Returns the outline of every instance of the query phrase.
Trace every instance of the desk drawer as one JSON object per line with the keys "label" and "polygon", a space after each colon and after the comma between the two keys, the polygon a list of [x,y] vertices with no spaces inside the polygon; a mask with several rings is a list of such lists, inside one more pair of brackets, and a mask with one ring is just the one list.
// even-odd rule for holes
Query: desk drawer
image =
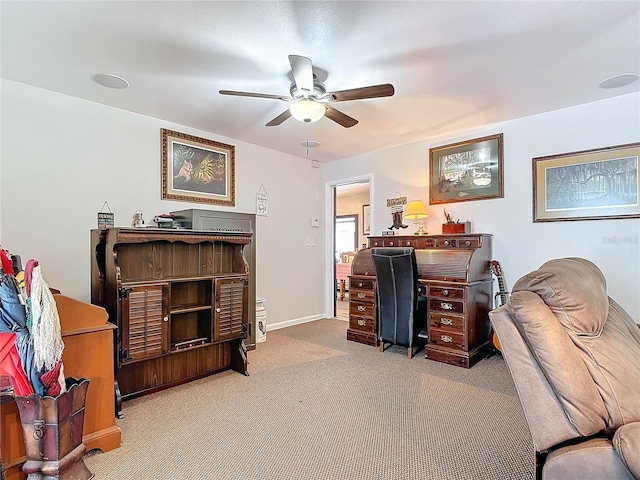
{"label": "desk drawer", "polygon": [[374,303],[370,303],[358,302],[351,300],[350,303],[350,316],[357,316],[375,318],[375,311],[376,307]]}
{"label": "desk drawer", "polygon": [[436,345],[461,350],[465,350],[464,345],[464,338],[462,334],[458,334],[447,330],[429,327],[429,345]]}
{"label": "desk drawer", "polygon": [[464,302],[460,301],[456,301],[445,299],[439,299],[429,298],[429,312],[456,313],[461,314],[465,313],[464,306]]}
{"label": "desk drawer", "polygon": [[375,290],[375,277],[370,278],[366,278],[354,276],[349,276],[349,282],[350,288],[354,289]]}
{"label": "desk drawer", "polygon": [[476,249],[480,247],[480,237],[462,237],[464,238],[442,236],[438,238],[437,244],[438,248],[449,248],[472,249]]}
{"label": "desk drawer", "polygon": [[375,333],[375,322],[374,318],[370,317],[364,317],[360,316],[350,315],[349,322],[349,327],[354,330],[371,333]]}
{"label": "desk drawer", "polygon": [[375,292],[372,290],[364,290],[352,288],[350,294],[350,300],[354,301],[366,303],[375,303]]}
{"label": "desk drawer", "polygon": [[429,328],[443,329],[455,333],[462,334],[464,331],[465,317],[456,315],[433,312],[429,312]]}
{"label": "desk drawer", "polygon": [[465,298],[465,292],[463,288],[442,286],[429,285],[429,295],[432,297],[439,297],[455,299],[460,299],[460,300]]}

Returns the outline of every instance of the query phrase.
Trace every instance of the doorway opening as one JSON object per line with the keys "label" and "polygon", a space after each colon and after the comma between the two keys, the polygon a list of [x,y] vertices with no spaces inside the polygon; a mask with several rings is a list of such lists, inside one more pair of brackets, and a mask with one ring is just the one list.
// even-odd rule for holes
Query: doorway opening
{"label": "doorway opening", "polygon": [[351,273],[351,263],[358,250],[367,246],[368,242],[367,238],[368,232],[369,218],[364,219],[364,214],[369,215],[370,195],[370,180],[351,181],[347,183],[336,184],[334,189],[333,222],[333,253],[332,257],[333,263],[333,307],[334,317],[348,322],[349,316],[349,277]]}

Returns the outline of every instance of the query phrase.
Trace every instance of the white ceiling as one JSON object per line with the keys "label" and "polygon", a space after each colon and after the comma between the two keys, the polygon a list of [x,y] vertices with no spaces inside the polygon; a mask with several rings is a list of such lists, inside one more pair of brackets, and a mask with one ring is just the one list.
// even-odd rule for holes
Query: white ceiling
{"label": "white ceiling", "polygon": [[[1,1],[1,77],[172,122],[315,160],[329,161],[484,125],[608,98],[640,90],[640,81],[617,89],[601,89],[597,85],[607,77],[628,72],[640,73],[640,1],[488,1],[224,2],[167,1],[39,2]],[[396,87],[394,97],[341,102],[333,106],[360,121],[348,130],[326,118],[308,125],[290,118],[278,127],[263,126],[288,107],[279,100],[218,95],[220,88],[288,96],[290,81],[289,53],[311,57],[316,74],[330,92],[389,82]],[[104,88],[91,81],[92,74],[109,72],[126,78],[131,84],[125,91]],[[308,139],[320,142],[320,147],[307,149],[300,145]]]}

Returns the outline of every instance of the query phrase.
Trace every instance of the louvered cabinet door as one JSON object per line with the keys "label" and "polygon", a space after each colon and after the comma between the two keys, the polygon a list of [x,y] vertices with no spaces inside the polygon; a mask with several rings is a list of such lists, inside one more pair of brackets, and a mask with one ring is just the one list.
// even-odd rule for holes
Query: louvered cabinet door
{"label": "louvered cabinet door", "polygon": [[168,325],[167,284],[157,284],[153,285],[138,286],[124,289],[122,293],[122,344],[121,363],[131,362],[161,355],[168,351]]}
{"label": "louvered cabinet door", "polygon": [[214,338],[216,341],[225,340],[236,338],[246,338],[247,334],[248,320],[247,312],[248,290],[248,285],[246,277],[236,277],[232,278],[220,278],[214,280],[215,301],[214,320]]}

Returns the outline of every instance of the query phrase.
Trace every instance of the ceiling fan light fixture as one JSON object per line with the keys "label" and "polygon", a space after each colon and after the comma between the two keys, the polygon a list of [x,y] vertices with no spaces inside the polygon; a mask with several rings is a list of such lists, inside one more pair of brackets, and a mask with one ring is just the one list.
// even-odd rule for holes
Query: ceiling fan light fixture
{"label": "ceiling fan light fixture", "polygon": [[325,106],[311,99],[301,99],[291,104],[289,108],[291,115],[296,119],[302,122],[308,123],[317,121],[323,117],[326,110]]}

